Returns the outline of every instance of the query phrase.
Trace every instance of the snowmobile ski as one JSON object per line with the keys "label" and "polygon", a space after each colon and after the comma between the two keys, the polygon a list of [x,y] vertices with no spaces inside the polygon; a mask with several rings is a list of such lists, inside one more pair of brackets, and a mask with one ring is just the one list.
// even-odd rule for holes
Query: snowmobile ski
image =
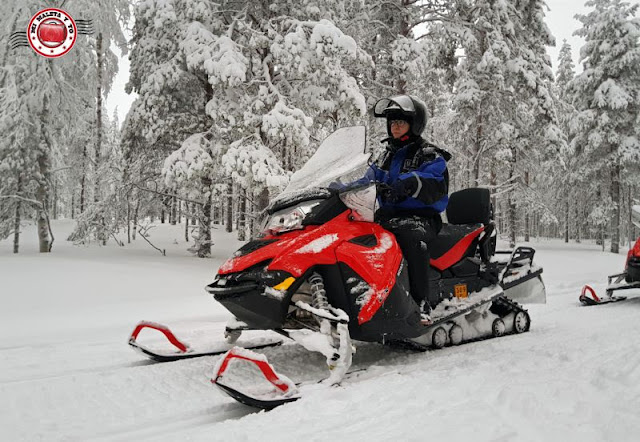
{"label": "snowmobile ski", "polygon": [[251,407],[269,410],[283,404],[297,400],[300,396],[296,385],[286,377],[278,374],[267,360],[265,356],[240,347],[234,347],[225,354],[218,363],[214,370],[215,375],[210,381],[223,392],[239,402]]}
{"label": "snowmobile ski", "polygon": [[[206,356],[222,355],[231,348],[240,344],[230,344],[222,341],[218,347],[204,351],[195,351],[189,347],[189,345],[177,338],[173,332],[165,325],[148,321],[141,321],[134,329],[129,338],[129,345],[135,350],[143,354],[150,359],[157,362],[167,362]],[[138,342],[137,338],[140,332],[146,328],[160,331],[177,350],[174,351],[153,349]],[[282,340],[265,338],[256,343],[248,343],[242,348],[259,349],[281,345]]]}
{"label": "snowmobile ski", "polygon": [[[617,302],[622,301],[628,298],[625,296],[618,296],[612,295],[608,289],[607,292],[607,296],[602,298],[597,296],[594,289],[590,285],[585,285],[582,290],[579,300],[582,304],[586,306],[601,305],[613,302]],[[640,288],[640,284],[636,285]]]}
{"label": "snowmobile ski", "polygon": [[[300,388],[322,384],[331,385],[330,377],[302,382],[294,383],[288,378],[276,372],[274,368],[263,355],[244,348],[235,347],[227,352],[214,369],[214,375],[211,379],[211,383],[220,389],[220,391],[242,404],[259,409],[270,410],[284,404],[296,401],[302,397]],[[359,368],[347,372],[342,379],[342,383],[358,377],[367,371],[367,368]]]}

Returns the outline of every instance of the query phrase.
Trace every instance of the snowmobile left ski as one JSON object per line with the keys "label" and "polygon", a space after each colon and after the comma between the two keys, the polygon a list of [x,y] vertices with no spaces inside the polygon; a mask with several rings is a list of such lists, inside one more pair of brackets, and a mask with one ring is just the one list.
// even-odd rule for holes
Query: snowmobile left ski
{"label": "snowmobile left ski", "polygon": [[[495,261],[496,233],[489,190],[477,188],[461,190],[450,195],[447,210],[448,222],[429,246],[432,260],[424,265],[429,274],[429,304],[434,310],[425,312],[425,300],[416,299],[410,292],[407,266],[395,236],[374,222],[378,185],[371,183],[337,192],[323,187],[333,181],[351,182],[354,177],[364,176],[368,157],[353,155],[359,144],[365,152],[364,127],[340,129],[326,139],[306,165],[292,176],[289,187],[266,208],[260,235],[240,248],[218,271],[216,278],[205,289],[241,322],[254,330],[272,330],[286,335],[310,351],[317,351],[325,356],[330,375],[325,382],[338,385],[348,373],[355,349],[352,340],[394,345],[407,345],[417,351],[529,331],[531,321],[528,313],[517,302],[521,297],[529,302],[546,296],[540,268],[533,263],[535,250],[519,246],[505,261]],[[264,372],[258,364],[249,361],[249,367],[262,379],[267,379],[266,401],[292,399],[288,381]],[[222,379],[238,378],[240,387],[235,390],[255,399],[254,384],[233,374],[239,363],[255,357],[237,357],[223,370]]]}
{"label": "snowmobile left ski", "polygon": [[[188,344],[181,340],[165,325],[148,321],[142,321],[136,325],[128,340],[128,344],[135,350],[143,354],[150,359],[157,362],[167,362],[206,356],[222,355],[235,346],[241,346],[248,349],[261,349],[281,345],[283,339],[262,338],[244,343],[230,340],[232,342],[221,342],[213,347],[208,347],[206,351],[201,351],[195,350]],[[138,336],[143,329],[152,329],[161,332],[176,350],[157,349],[149,347],[137,341]]]}

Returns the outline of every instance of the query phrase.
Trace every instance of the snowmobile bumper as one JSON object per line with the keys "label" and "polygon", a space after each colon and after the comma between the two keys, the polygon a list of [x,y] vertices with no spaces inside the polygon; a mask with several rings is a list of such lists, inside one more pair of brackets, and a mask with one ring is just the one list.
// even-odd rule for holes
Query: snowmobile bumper
{"label": "snowmobile bumper", "polygon": [[546,290],[541,276],[543,269],[532,262],[536,251],[532,248],[526,247],[519,247],[512,252],[506,252],[511,254],[510,259],[503,268],[501,272],[500,283],[507,297],[522,304],[546,304]]}
{"label": "snowmobile bumper", "polygon": [[246,323],[251,329],[278,329],[282,327],[287,313],[290,299],[289,291],[283,290],[277,290],[264,284],[256,282],[244,282],[227,286],[220,284],[224,280],[219,279],[205,287],[206,291],[212,294],[215,300],[219,302],[239,320]]}

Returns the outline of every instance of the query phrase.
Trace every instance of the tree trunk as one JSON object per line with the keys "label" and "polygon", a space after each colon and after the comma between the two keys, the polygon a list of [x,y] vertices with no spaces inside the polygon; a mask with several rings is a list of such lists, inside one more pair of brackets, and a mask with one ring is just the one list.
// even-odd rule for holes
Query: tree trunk
{"label": "tree trunk", "polygon": [[226,206],[226,232],[232,232],[233,226],[232,206],[233,204],[233,183],[231,178],[229,178],[227,184]]}
{"label": "tree trunk", "polygon": [[79,207],[80,214],[84,213],[85,207],[86,180],[87,160],[88,156],[87,147],[86,143],[84,143],[82,157],[82,170],[81,183]]}
{"label": "tree trunk", "polygon": [[212,180],[208,178],[202,178],[202,187],[208,191],[208,196],[202,207],[202,213],[200,217],[199,234],[199,245],[197,255],[202,258],[211,257],[211,213],[212,191]]}
{"label": "tree trunk", "polygon": [[632,221],[632,208],[633,204],[632,191],[632,185],[630,184],[628,188],[628,204],[629,216],[628,220],[629,224],[629,230],[628,234],[629,242],[629,246],[632,247],[635,241],[635,237],[634,233],[635,227]]}
{"label": "tree trunk", "polygon": [[[515,201],[513,197],[513,189],[508,194],[508,211],[510,239],[510,246],[511,248],[515,247],[516,241],[516,206]],[[512,157],[510,163],[509,182],[513,182],[513,179],[515,175],[516,155],[516,149],[512,147]]]}
{"label": "tree trunk", "polygon": [[570,215],[569,217],[570,209],[570,204],[569,197],[567,194],[567,197],[565,201],[565,215],[564,236],[564,242],[567,243],[569,242],[569,225]]}
{"label": "tree trunk", "polygon": [[[19,240],[20,236],[21,214],[21,210],[22,200],[18,198],[16,202],[15,216],[14,221],[14,232],[13,249],[13,253],[15,254],[19,253]],[[17,193],[19,196],[22,191],[22,180],[19,175],[17,183]]]}
{"label": "tree trunk", "polygon": [[216,225],[220,225],[220,216],[221,218],[220,209],[220,201],[218,197],[217,196],[213,204],[213,208],[212,223]]}
{"label": "tree trunk", "polygon": [[480,184],[480,167],[481,159],[480,157],[481,153],[482,129],[482,114],[479,109],[476,121],[476,137],[474,141],[473,171],[473,179],[474,187],[478,187]]}
{"label": "tree trunk", "polygon": [[53,192],[52,205],[53,219],[56,220],[58,219],[58,190],[57,181],[58,180],[54,179],[53,184]]}
{"label": "tree trunk", "polygon": [[[525,243],[530,241],[530,223],[528,205],[526,204],[525,203],[524,208],[525,231],[524,234],[525,234],[524,239]],[[529,172],[525,170],[524,180],[525,178],[525,185],[528,190],[529,182]]]}
{"label": "tree trunk", "polygon": [[41,206],[37,209],[37,229],[39,241],[39,252],[48,254],[51,250],[51,239],[49,235],[49,222],[46,210],[48,205],[51,160],[50,159],[50,150],[51,146],[46,126],[48,113],[48,97],[45,93],[43,100],[43,111],[40,119],[41,127],[42,140],[39,147],[39,151],[37,160],[40,176],[37,184],[36,197]]}
{"label": "tree trunk", "polygon": [[613,166],[611,173],[611,179],[610,196],[613,203],[613,209],[611,227],[611,244],[610,251],[613,253],[619,253],[620,231],[620,210],[621,204],[620,197],[621,199],[620,184],[620,166],[617,164]]}
{"label": "tree trunk", "polygon": [[139,207],[140,205],[139,198],[137,198],[135,207],[134,212],[133,225],[132,240],[136,240],[137,229],[138,225],[138,217]]}
{"label": "tree trunk", "polygon": [[240,200],[239,198],[238,219],[238,240],[242,241],[246,241],[246,207],[247,205],[246,192],[243,188],[239,188]]}
{"label": "tree trunk", "polygon": [[171,198],[170,224],[172,225],[176,225],[177,221],[177,208],[178,202],[175,196]]}
{"label": "tree trunk", "polygon": [[197,205],[196,203],[192,203],[191,208],[191,225],[194,226],[198,225],[196,213],[197,211]]}
{"label": "tree trunk", "polygon": [[581,241],[582,218],[580,211],[579,204],[576,204],[575,207],[575,212],[574,212],[576,217],[575,230],[576,243],[580,243]]}
{"label": "tree trunk", "polygon": [[[102,142],[102,93],[103,71],[104,58],[103,53],[103,35],[99,32],[96,42],[97,64],[97,77],[96,100],[96,136],[95,161],[95,175],[94,202],[97,203],[101,200],[100,189],[100,174]],[[98,221],[100,226],[97,236],[97,240],[102,242],[103,245],[106,245],[105,219],[100,215]]]}

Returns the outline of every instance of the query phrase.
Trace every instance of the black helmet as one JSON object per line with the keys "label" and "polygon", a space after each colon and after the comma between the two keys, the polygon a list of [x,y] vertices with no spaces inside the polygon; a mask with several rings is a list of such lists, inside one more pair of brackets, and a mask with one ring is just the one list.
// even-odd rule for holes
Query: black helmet
{"label": "black helmet", "polygon": [[376,102],[374,108],[374,117],[387,118],[387,132],[391,136],[390,125],[390,120],[403,120],[409,122],[410,126],[410,131],[413,135],[420,136],[426,127],[427,119],[426,106],[422,101],[412,96],[406,95],[399,95],[381,99]]}

